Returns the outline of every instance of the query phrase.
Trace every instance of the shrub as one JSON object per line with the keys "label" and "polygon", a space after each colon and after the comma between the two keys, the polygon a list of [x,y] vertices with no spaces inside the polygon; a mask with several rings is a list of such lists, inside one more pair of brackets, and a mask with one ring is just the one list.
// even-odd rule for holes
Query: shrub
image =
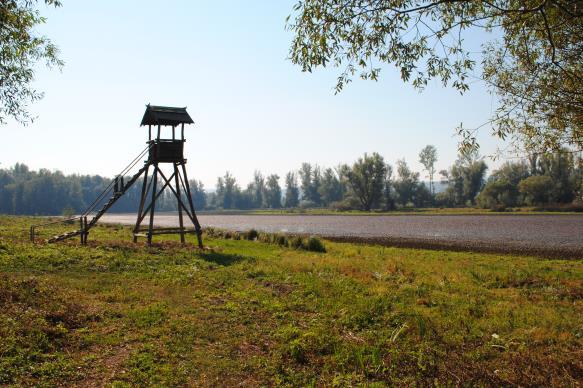
{"label": "shrub", "polygon": [[358,208],[358,206],[354,206],[354,204],[347,200],[342,200],[344,201],[337,201],[330,203],[329,208],[330,209],[336,211],[349,211]]}
{"label": "shrub", "polygon": [[258,237],[258,240],[265,243],[270,243],[271,241],[271,235],[267,233],[260,233]]}
{"label": "shrub", "polygon": [[208,227],[204,229],[204,234],[205,232],[208,237],[213,237],[218,238],[223,237],[223,232],[220,230],[212,227]]}
{"label": "shrub", "polygon": [[517,201],[518,193],[515,187],[505,180],[500,180],[494,181],[488,183],[476,198],[477,206],[484,208],[488,208],[495,211],[501,211],[498,209],[503,209],[515,205]]}
{"label": "shrub", "polygon": [[309,251],[320,252],[326,252],[325,246],[324,245],[320,239],[320,238],[314,236],[310,236],[312,237],[309,237],[306,244],[305,249]]}
{"label": "shrub", "polygon": [[300,203],[299,207],[302,209],[308,209],[317,207],[317,204],[314,202],[310,200],[301,200]]}
{"label": "shrub", "polygon": [[547,176],[532,176],[520,181],[518,187],[520,192],[525,194],[526,196],[527,203],[533,205],[538,205],[548,203],[550,198],[553,187],[553,182],[551,178]]}
{"label": "shrub", "polygon": [[304,247],[302,238],[298,236],[294,236],[288,239],[289,248],[290,247],[296,249],[303,249],[303,247]]}
{"label": "shrub", "polygon": [[455,196],[452,190],[449,191],[447,190],[442,192],[436,193],[435,198],[435,203],[437,207],[444,208],[455,207],[456,203],[455,202]]}
{"label": "shrub", "polygon": [[491,210],[495,212],[506,212],[507,210],[506,206],[503,204],[495,204],[491,206],[490,209]]}
{"label": "shrub", "polygon": [[286,236],[281,234],[278,234],[274,235],[274,243],[280,246],[288,246],[288,242]]}
{"label": "shrub", "polygon": [[254,229],[250,229],[247,233],[246,235],[246,239],[249,240],[253,241],[258,239],[259,235],[258,231]]}

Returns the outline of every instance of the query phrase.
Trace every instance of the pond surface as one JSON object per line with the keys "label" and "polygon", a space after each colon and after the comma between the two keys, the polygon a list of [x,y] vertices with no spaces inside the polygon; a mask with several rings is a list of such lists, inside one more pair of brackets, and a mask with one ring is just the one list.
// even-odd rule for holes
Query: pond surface
{"label": "pond surface", "polygon": [[[371,216],[355,215],[206,215],[199,215],[199,220],[203,228],[209,226],[239,231],[244,231],[253,228],[261,231],[312,234],[331,237],[398,238],[448,242],[494,244],[518,247],[543,248],[564,248],[583,249],[583,215],[434,215],[430,216],[416,215],[399,215],[391,216],[375,215]],[[135,224],[136,214],[105,214],[99,222]],[[177,214],[171,213],[156,214],[155,224],[159,226],[178,226]]]}

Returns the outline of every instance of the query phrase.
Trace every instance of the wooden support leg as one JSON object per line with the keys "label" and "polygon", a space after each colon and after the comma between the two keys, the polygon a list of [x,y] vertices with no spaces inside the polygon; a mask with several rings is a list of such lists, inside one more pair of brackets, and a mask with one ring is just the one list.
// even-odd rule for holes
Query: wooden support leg
{"label": "wooden support leg", "polygon": [[156,193],[157,183],[158,167],[157,163],[155,164],[154,165],[153,178],[152,197],[152,201],[150,211],[150,216],[148,232],[147,241],[149,246],[151,246],[152,240],[153,223],[154,219],[155,206],[156,198],[157,198]]}
{"label": "wooden support leg", "polygon": [[84,245],[84,237],[85,231],[83,217],[80,217],[79,221],[80,227],[80,241],[81,245]]}
{"label": "wooden support leg", "polygon": [[83,231],[83,244],[86,245],[87,243],[88,235],[89,233],[87,220],[87,216],[84,216],[83,219],[83,226],[84,224]]}
{"label": "wooden support leg", "polygon": [[194,224],[198,242],[199,249],[204,249],[202,238],[202,230],[197,218],[194,208],[192,197],[190,189],[186,171],[184,162],[181,165],[182,167],[184,183],[186,187],[186,193],[190,207],[192,218]]}
{"label": "wooden support leg", "polygon": [[[161,170],[158,169],[158,172],[160,175],[165,181],[164,185],[163,185],[155,196],[156,201],[164,191],[166,187],[170,187],[172,191],[173,190],[170,184],[171,181],[174,176],[173,174],[170,178],[170,180],[166,179]],[[152,207],[152,201],[146,208],[143,212],[141,218],[139,218],[139,222],[141,223],[145,217],[150,211]],[[150,182],[151,183],[153,182],[153,178]],[[149,190],[146,191],[149,192]]]}
{"label": "wooden support leg", "polygon": [[178,200],[177,206],[178,208],[179,222],[180,232],[180,236],[181,244],[185,244],[185,238],[183,220],[182,207],[183,207],[181,199],[180,185],[178,175],[179,174],[178,169],[176,164],[174,164],[174,174],[176,190],[176,196]]}
{"label": "wooden support leg", "polygon": [[[168,180],[160,169],[159,171],[160,175],[166,183],[165,182],[164,188],[168,187],[177,199],[179,204],[182,205],[182,209],[191,220],[192,220],[192,215],[191,215],[189,210],[184,203],[182,199],[182,196],[179,196],[177,192],[174,188],[170,183],[172,179],[176,177],[176,172],[173,172],[173,173]],[[178,173],[178,181],[182,183],[182,176],[181,178],[180,173],[177,169]],[[186,192],[185,186],[182,184],[183,191]]]}
{"label": "wooden support leg", "polygon": [[150,165],[146,166],[141,193],[140,202],[136,224],[134,228],[134,233],[133,242],[135,243],[137,242],[137,238],[136,234],[138,233],[142,219],[143,219],[142,213],[144,208],[145,203],[147,194],[147,188],[148,174],[149,166]]}
{"label": "wooden support leg", "polygon": [[81,243],[82,245],[86,245],[87,243],[87,234],[89,233],[87,230],[87,218],[88,217],[84,216],[82,217],[81,218]]}

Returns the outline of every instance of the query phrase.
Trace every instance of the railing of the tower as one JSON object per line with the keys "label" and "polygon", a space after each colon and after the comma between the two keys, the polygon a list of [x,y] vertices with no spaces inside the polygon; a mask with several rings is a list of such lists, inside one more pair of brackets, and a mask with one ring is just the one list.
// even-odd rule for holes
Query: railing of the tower
{"label": "railing of the tower", "polygon": [[148,154],[152,144],[148,144],[140,153],[137,157],[136,157],[119,173],[115,177],[98,196],[95,200],[91,203],[83,214],[83,216],[89,217],[92,214],[97,213],[96,209],[102,204],[104,200],[111,196],[114,192],[116,188],[120,188],[119,186],[121,185],[125,178],[131,176],[130,173],[131,171],[140,160]]}
{"label": "railing of the tower", "polygon": [[103,204],[105,199],[109,198],[125,179],[127,177],[131,177],[130,173],[134,167],[138,164],[140,160],[148,155],[151,145],[150,143],[113,179],[109,183],[92,203],[88,207],[82,214],[72,217],[63,217],[58,219],[43,223],[32,225],[29,230],[29,236],[32,243],[40,239],[44,240],[52,236],[58,235],[62,231],[64,226],[71,226],[78,224],[80,231],[85,231],[88,227],[88,223],[98,212],[98,206]]}

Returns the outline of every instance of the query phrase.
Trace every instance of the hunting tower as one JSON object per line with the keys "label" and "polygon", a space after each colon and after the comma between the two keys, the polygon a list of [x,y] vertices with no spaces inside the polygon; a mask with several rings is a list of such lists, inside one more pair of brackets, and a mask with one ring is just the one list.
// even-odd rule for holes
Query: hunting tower
{"label": "hunting tower", "polygon": [[[82,244],[86,244],[89,232],[103,215],[112,207],[143,174],[138,214],[133,233],[133,241],[137,242],[138,237],[146,237],[149,245],[151,245],[153,236],[161,234],[180,234],[181,243],[185,243],[185,233],[196,233],[199,248],[203,248],[201,228],[195,212],[185,166],[187,161],[184,157],[184,125],[194,123],[185,108],[154,106],[148,104],[140,126],[148,126],[148,139],[146,148],[115,177],[81,215],[60,221],[32,225],[30,229],[30,237],[33,242],[40,229],[46,229],[58,223],[64,222],[68,224],[79,221],[79,229],[55,235],[47,239],[46,242],[53,243],[79,236]],[[157,201],[167,187],[176,199],[179,227],[154,228],[154,220]],[[183,214],[193,223],[194,229],[185,228]],[[147,158],[137,172],[131,172],[143,158]],[[142,227],[142,222],[148,217],[147,227]],[[163,166],[167,173],[162,170]]]}
{"label": "hunting tower", "polygon": [[[185,234],[193,232],[185,229],[183,215],[186,214],[188,218],[193,224],[199,247],[202,248],[201,228],[195,212],[185,165],[187,161],[184,157],[184,130],[185,124],[192,124],[193,120],[184,108],[156,106],[148,104],[140,126],[148,126],[148,141],[149,149],[148,158],[145,162],[145,169],[137,218],[133,233],[135,243],[139,237],[146,237],[149,245],[154,234],[180,234],[181,242],[185,243]],[[154,220],[156,201],[166,188],[170,189],[177,203],[179,227],[165,228],[154,228]],[[167,176],[161,169],[162,165],[169,167],[170,171]],[[141,226],[146,216],[149,216],[147,228]]]}

